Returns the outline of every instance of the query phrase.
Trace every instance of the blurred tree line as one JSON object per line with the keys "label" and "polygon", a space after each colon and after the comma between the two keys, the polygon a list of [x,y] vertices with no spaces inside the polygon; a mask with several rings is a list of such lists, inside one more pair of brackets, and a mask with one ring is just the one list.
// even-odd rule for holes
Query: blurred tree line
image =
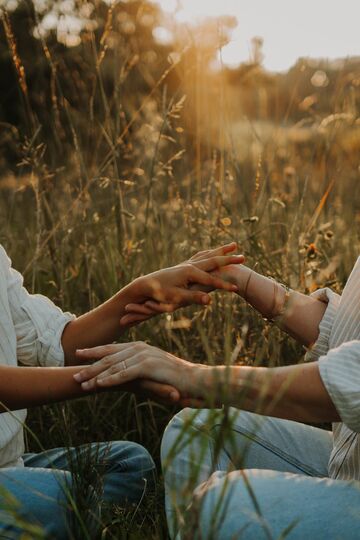
{"label": "blurred tree line", "polygon": [[[68,0],[56,2],[21,0],[13,8],[3,12],[0,35],[0,173],[15,165],[19,158],[19,145],[24,134],[30,139],[37,133],[38,140],[46,142],[46,154],[53,168],[61,165],[78,144],[87,150],[83,153],[89,156],[99,153],[99,131],[105,127],[110,116],[116,122],[111,127],[115,139],[124,130],[143,101],[144,97],[149,95],[168,68],[168,49],[154,40],[153,29],[158,25],[159,11],[155,5],[141,1],[118,2],[112,7],[101,0],[89,3],[78,0]],[[119,146],[126,146],[126,136]]]}
{"label": "blurred tree line", "polygon": [[314,119],[321,119],[333,113],[347,113],[355,116],[359,114],[360,106],[360,58],[341,59],[337,61],[300,58],[292,68],[286,73],[271,73],[264,71],[260,62],[250,62],[241,66],[237,69],[227,70],[226,77],[229,85],[232,90],[232,99],[236,100],[240,96],[240,104],[235,110],[252,118],[271,120],[276,122],[289,121],[296,122],[307,116]]}
{"label": "blurred tree line", "polygon": [[[287,73],[267,73],[262,66],[262,38],[254,38],[252,53],[248,62],[235,69],[213,70],[212,65],[220,48],[226,44],[235,21],[230,17],[223,17],[220,24],[210,18],[190,34],[181,26],[174,34],[174,43],[161,44],[154,36],[154,29],[163,24],[158,6],[139,0],[119,1],[111,5],[101,0],[89,2],[82,0],[7,0],[8,9],[3,12],[0,30],[0,174],[14,168],[23,156],[24,136],[45,144],[45,156],[50,168],[54,170],[68,160],[74,151],[82,153],[88,167],[113,144],[121,157],[135,165],[143,155],[143,147],[135,148],[136,138],[130,136],[135,127],[141,136],[140,124],[150,123],[157,114],[165,114],[172,101],[187,96],[183,112],[186,137],[182,143],[199,164],[201,148],[207,145],[209,158],[214,145],[221,145],[225,106],[233,123],[245,118],[287,124],[301,121],[316,122],[334,113],[347,114],[356,120],[360,106],[360,58],[336,62],[299,60]],[[173,137],[168,119],[162,124],[157,120],[157,127],[164,136]]]}

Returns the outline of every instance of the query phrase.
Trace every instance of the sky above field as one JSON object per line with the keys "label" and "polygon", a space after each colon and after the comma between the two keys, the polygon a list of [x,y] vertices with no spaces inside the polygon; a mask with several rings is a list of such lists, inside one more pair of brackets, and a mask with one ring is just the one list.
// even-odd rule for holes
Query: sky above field
{"label": "sky above field", "polygon": [[238,0],[156,0],[165,12],[174,14],[177,21],[192,25],[207,16],[231,15],[237,17],[238,25],[233,31],[231,42],[222,49],[222,61],[228,65],[235,65],[249,59],[251,39],[255,36],[261,36],[264,40],[263,50],[265,68],[274,71],[287,70],[300,57],[325,58],[333,59],[350,56],[360,56],[360,36],[359,31],[360,9],[360,0]]}

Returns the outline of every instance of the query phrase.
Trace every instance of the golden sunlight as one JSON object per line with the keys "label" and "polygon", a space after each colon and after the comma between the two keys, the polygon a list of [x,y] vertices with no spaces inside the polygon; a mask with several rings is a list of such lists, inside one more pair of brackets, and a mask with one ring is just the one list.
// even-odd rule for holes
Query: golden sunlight
{"label": "golden sunlight", "polygon": [[360,16],[360,2],[356,0],[343,0],[340,7],[337,2],[330,2],[326,0],[307,0],[297,3],[284,0],[156,0],[164,12],[173,15],[177,23],[185,23],[190,27],[207,17],[218,17],[226,14],[237,18],[238,26],[233,30],[230,43],[222,49],[221,59],[225,64],[234,66],[249,59],[252,39],[256,36],[262,37],[264,41],[263,51],[265,68],[274,71],[283,71],[289,69],[299,57],[326,58],[333,59],[360,55],[357,24]]}

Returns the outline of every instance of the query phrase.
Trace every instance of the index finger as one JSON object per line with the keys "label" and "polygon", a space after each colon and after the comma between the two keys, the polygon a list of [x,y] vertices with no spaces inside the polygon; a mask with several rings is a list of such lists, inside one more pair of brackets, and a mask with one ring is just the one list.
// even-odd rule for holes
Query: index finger
{"label": "index finger", "polygon": [[208,259],[214,256],[223,256],[227,254],[236,250],[237,248],[237,242],[231,242],[231,243],[223,245],[219,247],[199,252],[192,256],[189,260],[189,262],[197,262]]}
{"label": "index finger", "polygon": [[226,256],[216,256],[197,262],[193,263],[194,266],[198,268],[207,272],[210,272],[217,269],[230,264],[242,264],[245,259],[243,255],[228,255]]}
{"label": "index finger", "polygon": [[131,342],[127,343],[121,343],[111,344],[99,346],[83,349],[76,349],[76,355],[78,358],[95,359],[100,359],[106,356],[108,356],[129,348],[139,348],[144,343],[140,342]]}
{"label": "index finger", "polygon": [[200,284],[200,291],[204,285],[208,286],[211,289],[223,289],[230,292],[237,292],[239,288],[235,285],[222,279],[220,276],[208,273],[196,267],[194,267],[192,278],[193,284],[191,287],[192,290],[198,290],[197,284]]}
{"label": "index finger", "polygon": [[208,258],[214,256],[219,256],[217,255],[223,256],[236,250],[237,248],[237,243],[235,242],[231,242],[231,243],[223,245],[217,248],[211,249],[209,250],[208,254]]}

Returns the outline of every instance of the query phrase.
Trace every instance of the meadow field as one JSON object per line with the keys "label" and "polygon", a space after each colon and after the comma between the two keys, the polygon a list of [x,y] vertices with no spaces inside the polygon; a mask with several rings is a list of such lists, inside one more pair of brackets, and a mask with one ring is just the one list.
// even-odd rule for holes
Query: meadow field
{"label": "meadow field", "polygon": [[[235,240],[248,265],[307,294],[326,285],[340,293],[360,249],[360,59],[348,59],[336,66],[324,63],[317,65],[301,58],[288,75],[268,74],[256,60],[235,70],[211,69],[211,61],[221,43],[202,46],[194,40],[176,36],[172,45],[158,45],[151,34],[160,13],[149,2],[118,2],[111,8],[103,2],[72,2],[79,22],[74,35],[50,27],[48,14],[58,8],[56,3],[37,9],[27,0],[2,13],[0,41],[0,239],[30,291],[45,294],[65,310],[80,314],[99,304],[137,276],[182,261],[195,252]],[[188,308],[155,318],[128,331],[121,340],[143,340],[196,362],[275,366],[303,361],[304,349],[261,318],[235,295],[214,293],[211,306]],[[130,394],[119,392],[31,410],[26,433],[27,447],[32,450],[114,439],[128,439],[142,443],[152,454],[158,466],[162,431],[176,410]],[[79,497],[79,519],[73,528],[73,538],[130,539],[167,539],[160,466],[157,492],[135,509],[109,508],[96,534],[81,521],[82,503]],[[310,83],[315,72],[327,73],[327,85]],[[30,530],[26,538],[41,538],[41,534]],[[90,481],[84,472],[84,487]]]}

